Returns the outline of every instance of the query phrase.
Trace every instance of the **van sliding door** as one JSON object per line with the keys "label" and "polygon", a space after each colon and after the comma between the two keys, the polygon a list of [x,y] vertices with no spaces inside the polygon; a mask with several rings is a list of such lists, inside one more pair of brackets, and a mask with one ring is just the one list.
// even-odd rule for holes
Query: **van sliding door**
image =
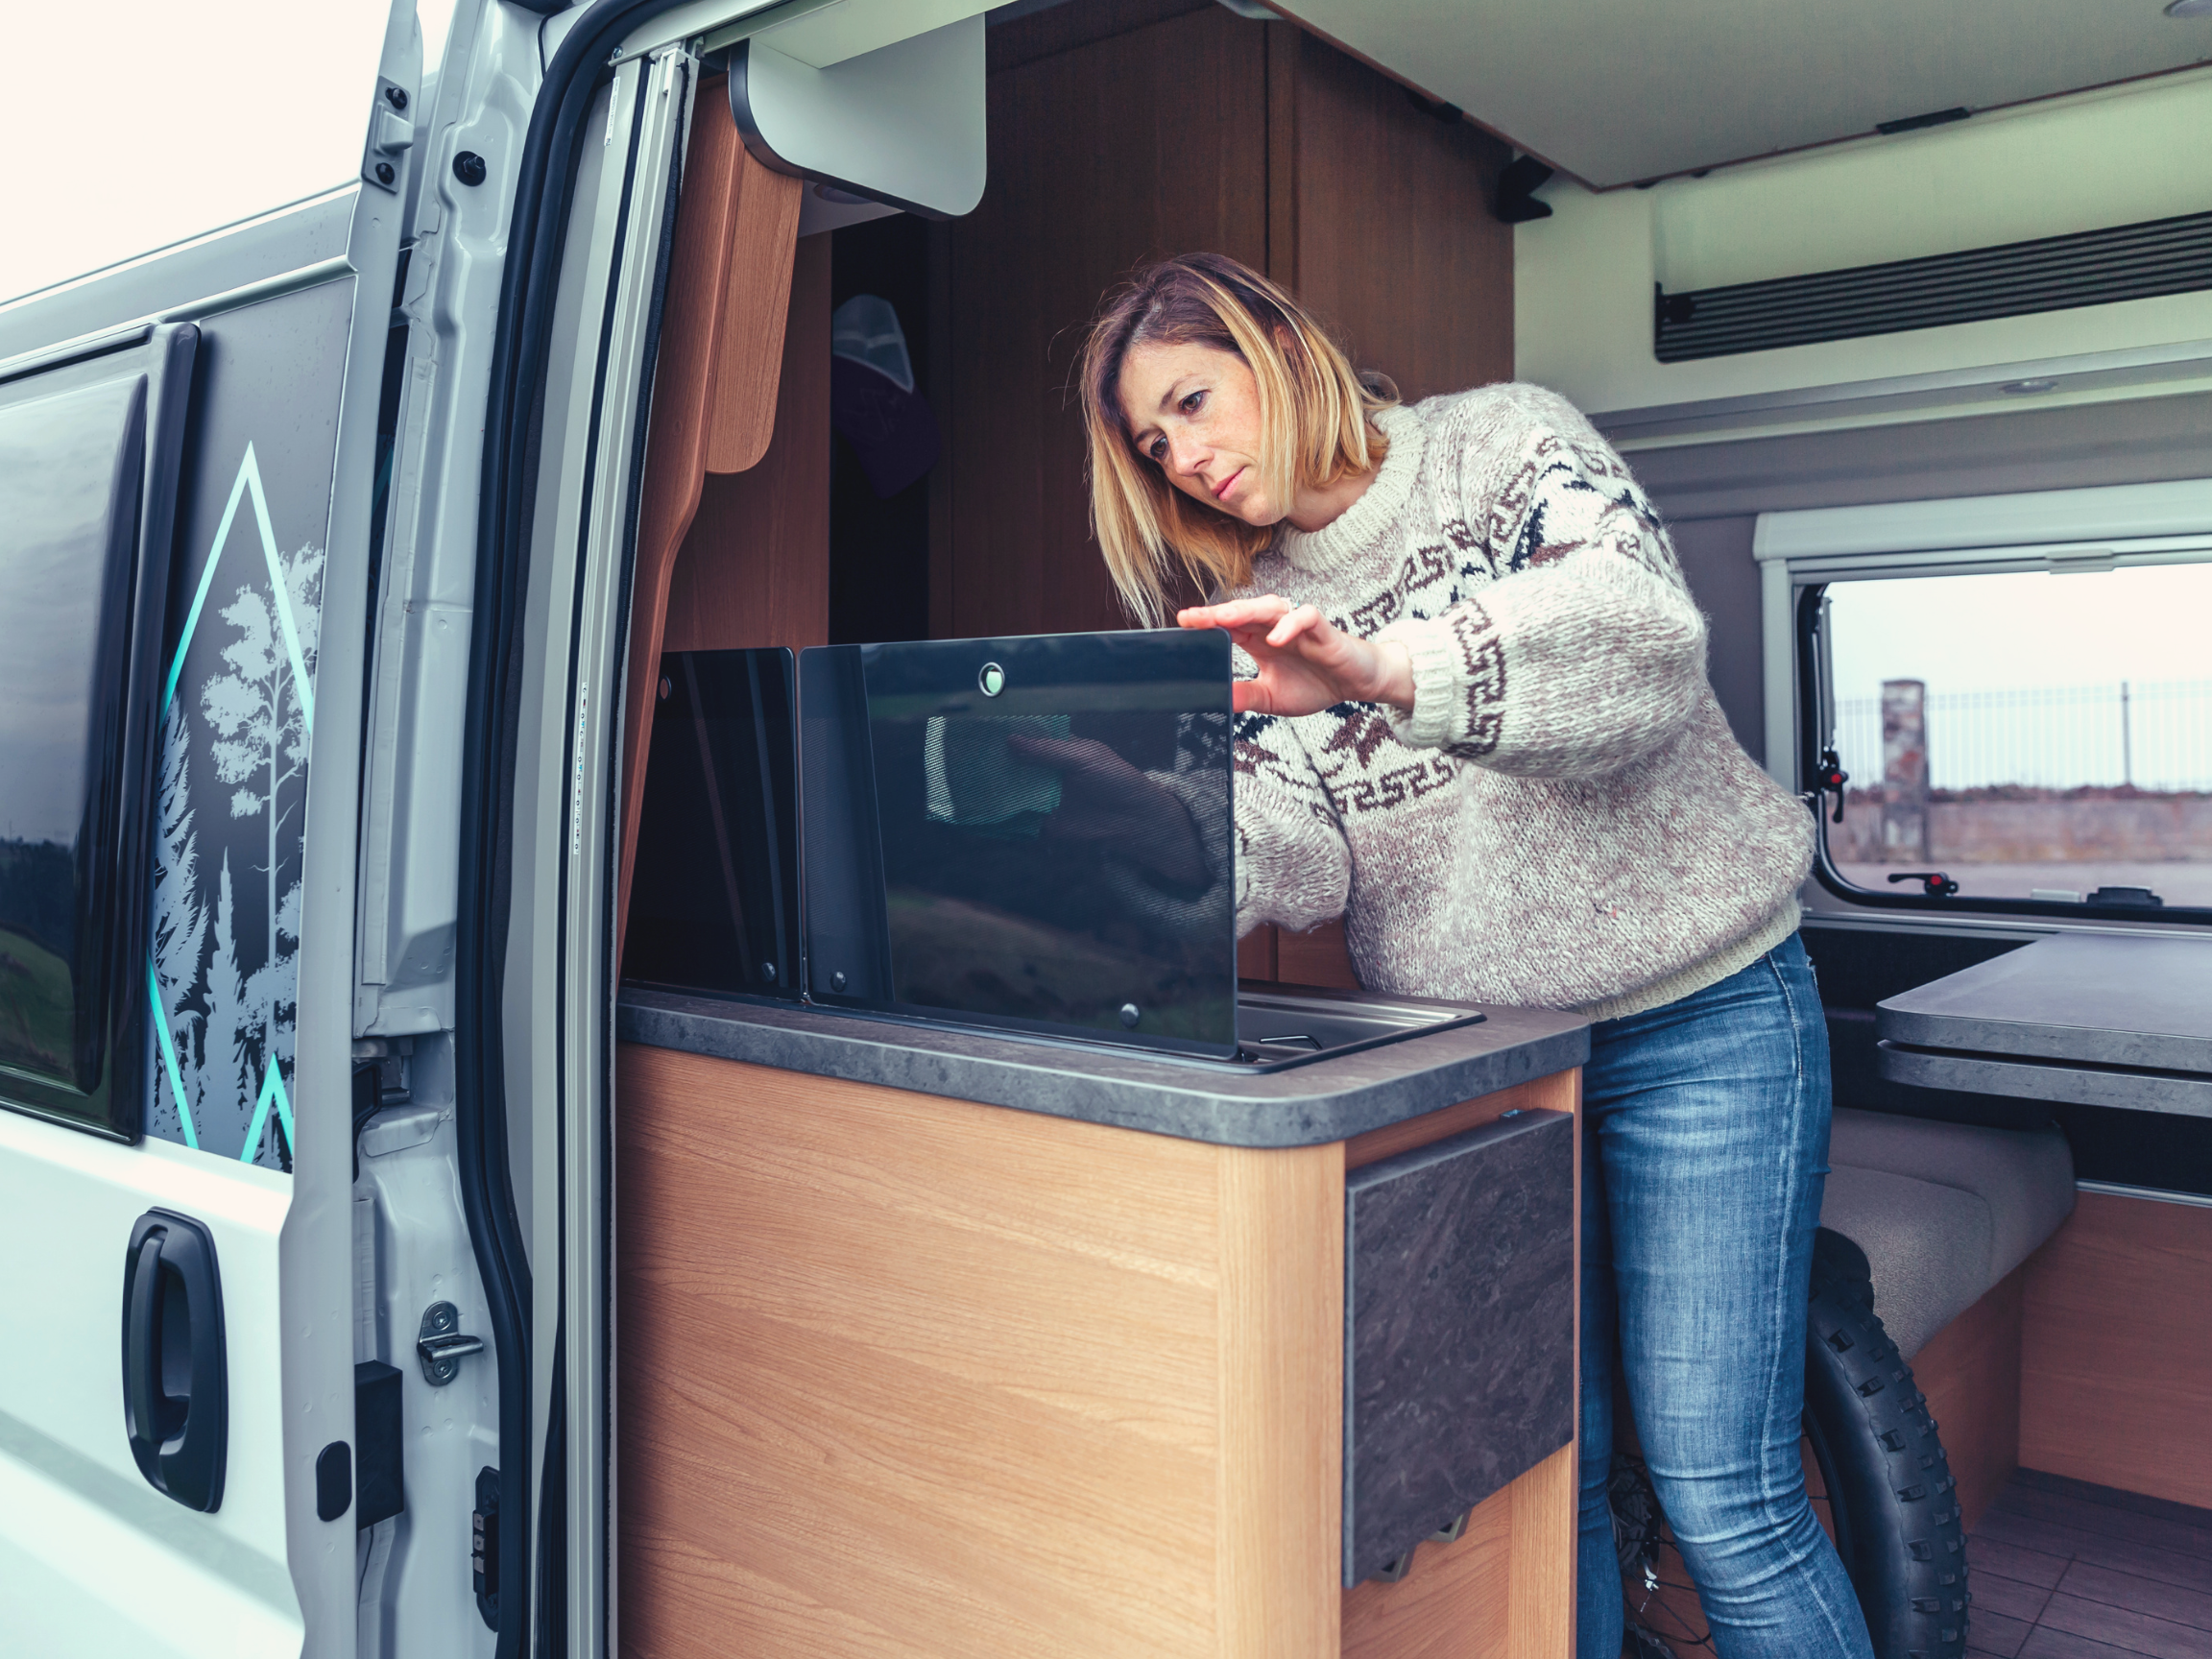
{"label": "van sliding door", "polygon": [[[354,1652],[365,1448],[357,1434],[349,1006],[360,694],[380,367],[399,251],[400,193],[341,175],[322,196],[0,307],[0,1259],[10,1263],[0,1370],[0,1646],[12,1653],[245,1656]],[[297,66],[361,110],[397,111],[421,88],[413,0],[352,31],[370,56]],[[382,152],[405,163],[404,122],[385,121]]]}

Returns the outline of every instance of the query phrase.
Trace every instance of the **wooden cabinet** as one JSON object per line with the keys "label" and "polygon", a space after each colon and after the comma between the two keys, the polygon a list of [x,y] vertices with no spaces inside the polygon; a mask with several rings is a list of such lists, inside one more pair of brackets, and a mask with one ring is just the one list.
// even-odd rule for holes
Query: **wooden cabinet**
{"label": "wooden cabinet", "polygon": [[1479,1504],[1457,1541],[1422,1543],[1405,1578],[1340,1589],[1347,1172],[1495,1121],[1506,1111],[1578,1110],[1578,1072],[1562,1071],[1340,1142],[1277,1150],[1226,1146],[626,1043],[617,1052],[619,1549],[623,1653],[663,1659],[959,1654],[1240,1659],[1567,1659],[1574,1609],[1575,1450],[1564,1446]]}
{"label": "wooden cabinet", "polygon": [[939,488],[949,497],[931,552],[931,632],[941,637],[1126,626],[1090,533],[1081,425],[1070,378],[1086,327],[1105,291],[1148,258],[1204,249],[1233,254],[1287,283],[1339,332],[1360,366],[1385,372],[1410,399],[1511,377],[1512,239],[1487,207],[1507,150],[1452,112],[1438,113],[1383,75],[1290,25],[1251,22],[1208,0],[1106,0],[1052,10],[992,30],[989,184],[977,212],[949,228],[942,403],[952,435]]}

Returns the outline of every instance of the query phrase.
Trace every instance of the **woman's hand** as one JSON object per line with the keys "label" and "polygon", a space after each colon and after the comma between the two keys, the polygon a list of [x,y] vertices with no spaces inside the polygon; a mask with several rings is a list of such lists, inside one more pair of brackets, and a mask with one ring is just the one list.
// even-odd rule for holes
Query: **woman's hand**
{"label": "woman's hand", "polygon": [[1188,809],[1173,794],[1102,742],[1084,738],[1064,739],[1011,735],[1006,746],[1018,759],[1053,768],[1061,774],[1061,806],[1045,821],[1044,833],[1050,838],[1117,844],[1115,851],[1150,870],[1173,887],[1203,888],[1210,876],[1199,834]]}
{"label": "woman's hand", "polygon": [[1383,703],[1410,712],[1415,694],[1408,651],[1397,642],[1367,640],[1335,629],[1312,605],[1293,607],[1280,596],[1269,595],[1180,611],[1176,621],[1186,629],[1224,629],[1258,663],[1258,679],[1234,684],[1234,709],[1285,716],[1313,713],[1341,702]]}

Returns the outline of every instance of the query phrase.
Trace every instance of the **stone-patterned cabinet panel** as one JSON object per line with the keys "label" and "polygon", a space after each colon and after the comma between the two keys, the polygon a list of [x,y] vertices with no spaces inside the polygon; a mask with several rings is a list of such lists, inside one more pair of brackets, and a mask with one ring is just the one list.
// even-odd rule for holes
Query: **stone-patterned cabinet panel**
{"label": "stone-patterned cabinet panel", "polygon": [[1365,1580],[1572,1440],[1575,1429],[1574,1120],[1569,1113],[1525,1112],[1353,1171],[1347,1178],[1342,1578],[1347,1587]]}

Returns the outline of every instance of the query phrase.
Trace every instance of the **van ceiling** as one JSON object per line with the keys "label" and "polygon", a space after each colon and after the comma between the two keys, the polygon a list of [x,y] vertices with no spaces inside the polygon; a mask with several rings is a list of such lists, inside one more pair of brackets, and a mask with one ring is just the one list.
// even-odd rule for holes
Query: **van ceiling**
{"label": "van ceiling", "polygon": [[1875,132],[1878,125],[1960,108],[1978,110],[2212,61],[2212,14],[2170,18],[2156,0],[1684,0],[1626,5],[1620,0],[1268,0],[1271,6],[1479,122],[1543,160],[1599,187],[1618,186]]}

